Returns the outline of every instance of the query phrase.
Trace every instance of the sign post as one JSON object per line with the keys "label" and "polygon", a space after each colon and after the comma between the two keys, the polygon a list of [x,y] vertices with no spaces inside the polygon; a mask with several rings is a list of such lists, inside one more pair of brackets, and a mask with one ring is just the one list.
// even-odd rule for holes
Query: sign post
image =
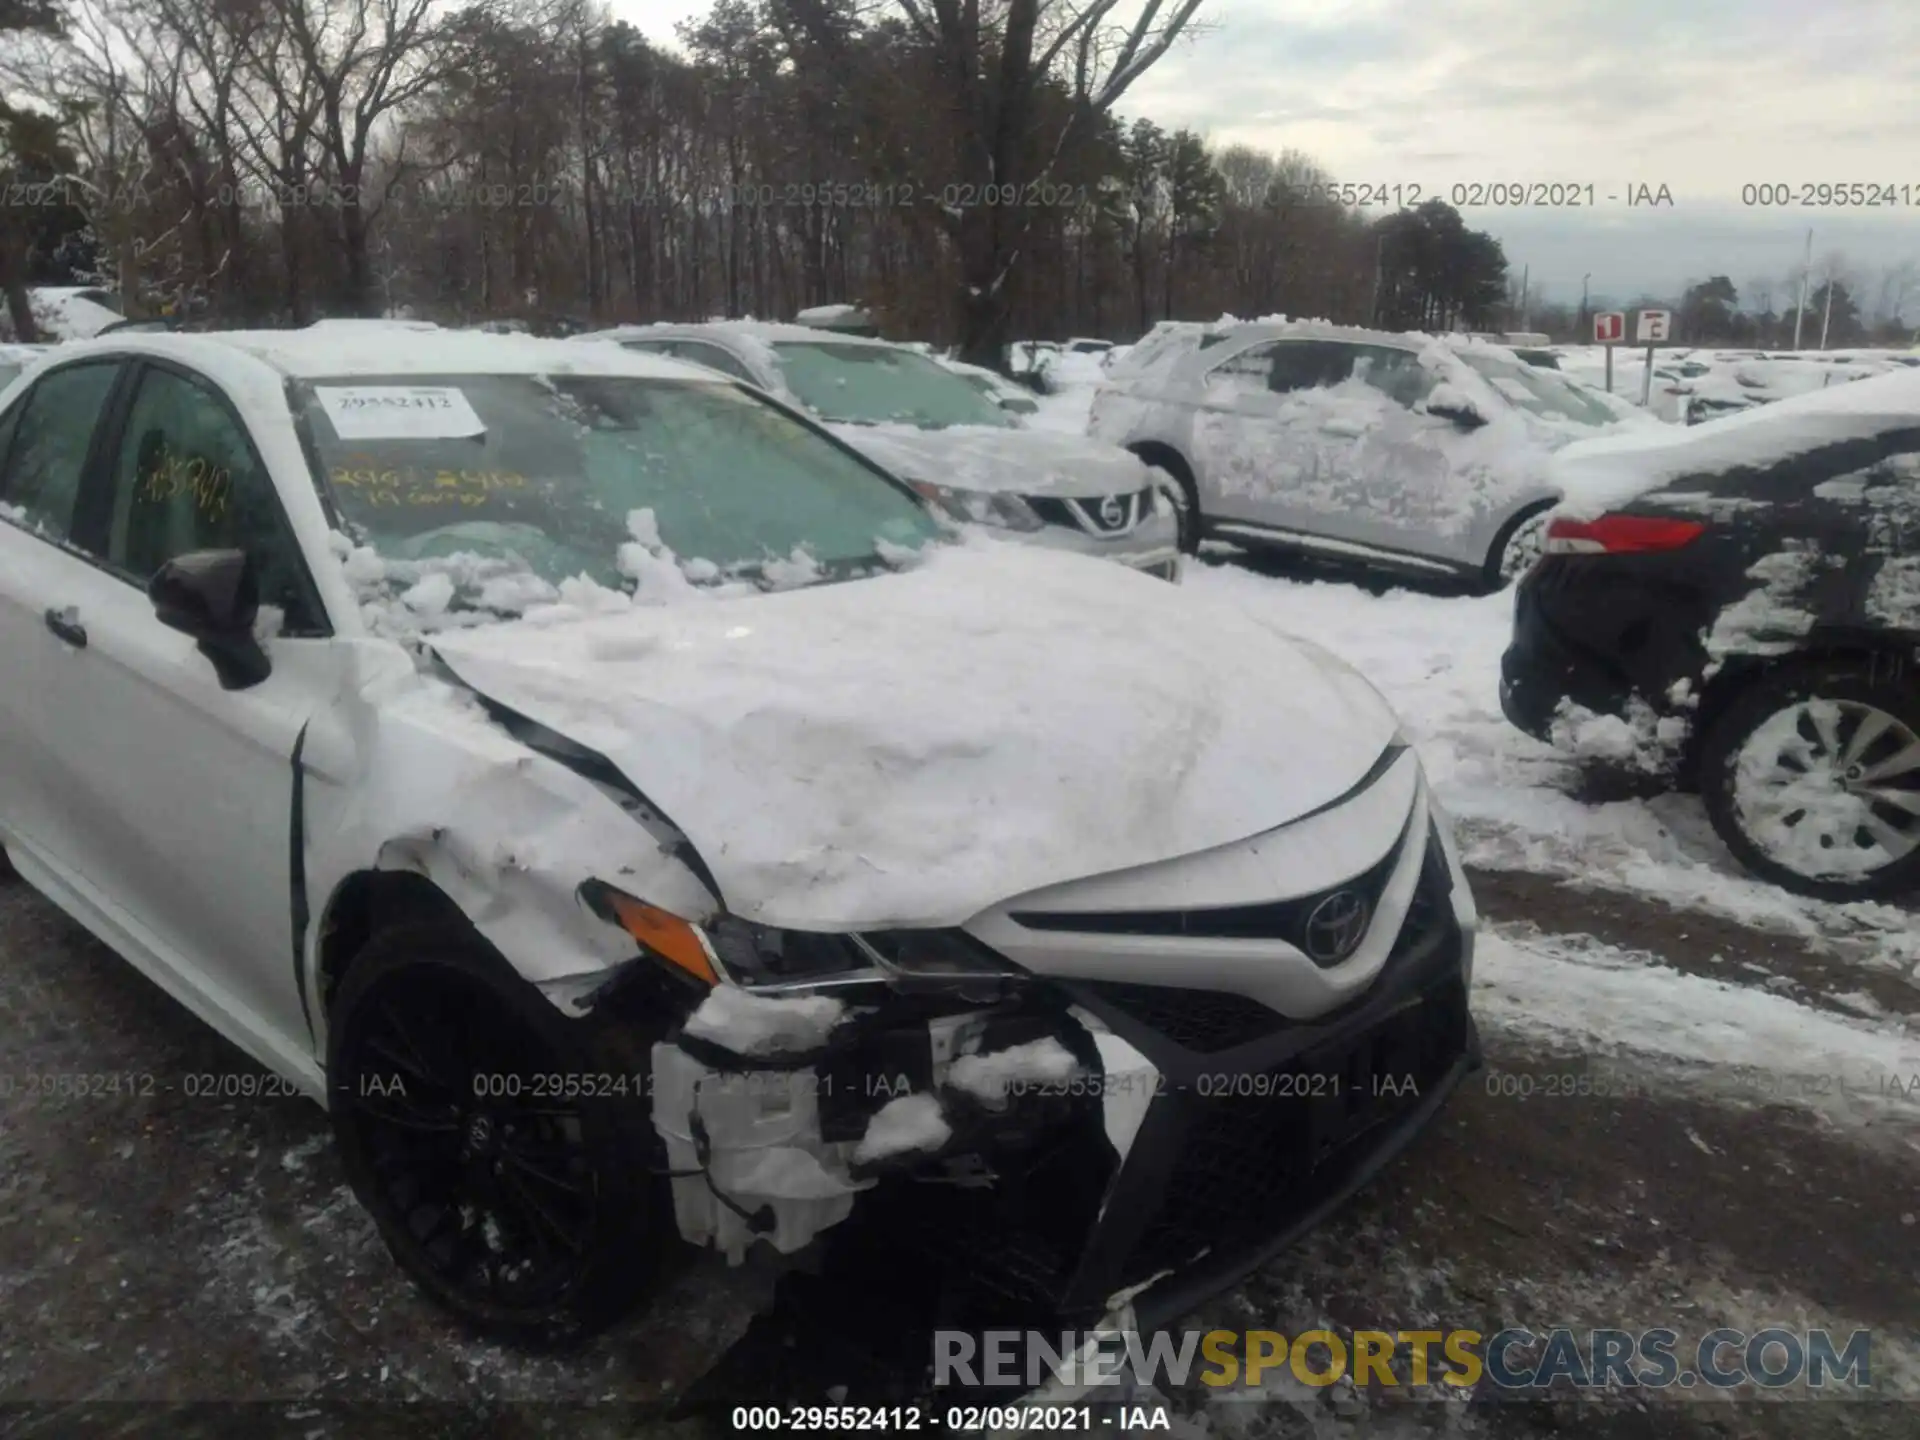
{"label": "sign post", "polygon": [[1613,387],[1613,363],[1614,347],[1624,339],[1626,318],[1624,312],[1600,312],[1593,315],[1594,341],[1605,347],[1605,386],[1607,393],[1611,394]]}
{"label": "sign post", "polygon": [[1649,309],[1636,312],[1636,342],[1647,345],[1641,405],[1645,407],[1650,404],[1655,346],[1668,338],[1671,317],[1669,311]]}

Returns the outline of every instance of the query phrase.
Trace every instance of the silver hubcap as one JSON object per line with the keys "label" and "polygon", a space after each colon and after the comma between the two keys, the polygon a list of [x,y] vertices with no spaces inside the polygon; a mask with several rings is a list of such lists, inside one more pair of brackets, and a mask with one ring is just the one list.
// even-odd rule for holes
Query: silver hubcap
{"label": "silver hubcap", "polygon": [[1511,582],[1527,571],[1543,552],[1546,531],[1549,523],[1548,517],[1544,514],[1534,516],[1520,525],[1509,538],[1501,554],[1500,575],[1503,580]]}
{"label": "silver hubcap", "polygon": [[1920,736],[1892,715],[1865,703],[1813,698],[1777,712],[1754,730],[1734,759],[1734,807],[1743,832],[1770,860],[1809,878],[1865,878],[1920,850]]}

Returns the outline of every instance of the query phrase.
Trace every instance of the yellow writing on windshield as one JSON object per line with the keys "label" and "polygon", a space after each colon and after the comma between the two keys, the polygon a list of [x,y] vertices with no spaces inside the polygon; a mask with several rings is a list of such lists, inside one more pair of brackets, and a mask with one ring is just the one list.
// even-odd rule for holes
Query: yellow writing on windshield
{"label": "yellow writing on windshield", "polygon": [[420,467],[381,467],[366,465],[332,467],[329,478],[334,485],[350,491],[372,506],[481,506],[498,492],[523,490],[530,484],[526,475],[513,471],[468,468],[428,470]]}

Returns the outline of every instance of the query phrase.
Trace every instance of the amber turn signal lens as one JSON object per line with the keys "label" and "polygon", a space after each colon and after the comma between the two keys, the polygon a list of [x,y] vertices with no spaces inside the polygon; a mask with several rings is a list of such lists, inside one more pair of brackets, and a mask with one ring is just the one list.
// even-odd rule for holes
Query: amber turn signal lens
{"label": "amber turn signal lens", "polygon": [[709,986],[716,985],[719,980],[700,934],[691,924],[655,906],[609,889],[604,896],[621,926],[636,940],[661,957]]}

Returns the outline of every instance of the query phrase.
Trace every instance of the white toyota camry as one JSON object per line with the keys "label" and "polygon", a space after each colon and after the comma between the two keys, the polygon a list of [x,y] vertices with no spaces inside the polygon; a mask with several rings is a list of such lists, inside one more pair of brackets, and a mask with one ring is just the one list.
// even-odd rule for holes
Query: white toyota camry
{"label": "white toyota camry", "polygon": [[913,493],[825,432],[709,372],[607,346],[339,325],[303,332],[116,336],[59,348],[0,393],[0,835],[18,873],[252,1056],[328,1107],[349,1178],[399,1262],[432,1297],[488,1333],[545,1343],[588,1334],[646,1294],[658,1260],[680,1244],[795,1251],[857,1211],[901,1196],[942,1235],[990,1229],[978,1267],[1064,1314],[1098,1315],[1131,1286],[1136,1316],[1169,1318],[1313,1225],[1421,1130],[1477,1055],[1465,998],[1476,918],[1447,827],[1386,704],[1353,670],[1237,609],[1098,560],[949,535]]}

